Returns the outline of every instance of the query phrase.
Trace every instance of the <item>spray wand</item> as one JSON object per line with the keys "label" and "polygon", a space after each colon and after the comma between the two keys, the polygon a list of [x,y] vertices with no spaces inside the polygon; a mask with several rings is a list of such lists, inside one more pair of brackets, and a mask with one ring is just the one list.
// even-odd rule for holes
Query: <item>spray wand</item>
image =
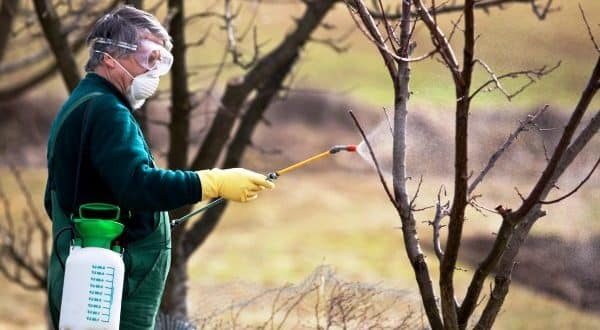
{"label": "spray wand", "polygon": [[[297,169],[324,157],[341,152],[341,151],[356,152],[356,145],[335,145],[326,151],[291,165],[287,167],[277,171],[267,174],[267,180],[273,181],[277,179],[282,175],[293,170]],[[195,210],[180,218],[171,221],[171,227],[175,227],[187,220],[193,216],[215,206],[219,205],[225,201],[225,199],[221,197],[196,210]]]}

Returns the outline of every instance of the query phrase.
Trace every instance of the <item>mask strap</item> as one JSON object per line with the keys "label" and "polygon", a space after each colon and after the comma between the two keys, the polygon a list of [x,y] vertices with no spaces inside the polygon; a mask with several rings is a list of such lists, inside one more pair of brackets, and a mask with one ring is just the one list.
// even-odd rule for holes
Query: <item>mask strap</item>
{"label": "mask strap", "polygon": [[103,54],[109,57],[110,58],[123,70],[133,79],[135,79],[128,70],[124,68],[120,62],[119,62],[113,57],[109,54],[105,52],[97,50],[94,50],[94,52]]}

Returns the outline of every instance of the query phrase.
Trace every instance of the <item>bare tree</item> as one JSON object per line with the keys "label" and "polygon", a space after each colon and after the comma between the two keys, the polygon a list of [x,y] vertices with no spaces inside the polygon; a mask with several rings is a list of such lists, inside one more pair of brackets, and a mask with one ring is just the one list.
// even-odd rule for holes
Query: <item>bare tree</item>
{"label": "bare tree", "polygon": [[[102,14],[116,6],[120,2],[115,0],[107,5],[103,6],[93,2],[85,1],[76,6],[73,2],[60,2],[56,4],[43,0],[36,0],[30,3],[26,1],[19,6],[19,0],[2,1],[0,9],[0,63],[0,74],[7,76],[11,73],[10,84],[0,88],[0,101],[12,99],[37,86],[57,73],[61,74],[67,90],[71,91],[79,81],[81,69],[77,66],[75,59],[76,54],[84,48],[87,34],[92,25]],[[27,56],[16,56],[14,60],[8,62],[3,60],[9,52],[7,48],[10,44],[16,50],[28,49]],[[53,59],[41,67],[35,65],[49,58]],[[66,5],[68,8],[59,8]]]}
{"label": "bare tree", "polygon": [[5,185],[0,181],[0,201],[3,211],[0,216],[0,264],[0,273],[7,279],[25,289],[34,291],[46,289],[50,246],[51,242],[48,222],[38,210],[34,202],[34,198],[23,179],[20,172],[16,167],[11,165],[9,169],[19,189],[20,195],[25,199],[25,208],[21,210],[15,210],[11,208],[11,201],[5,191]]}
{"label": "bare tree", "polygon": [[[552,6],[552,1],[508,1],[496,0],[482,1],[466,0],[464,5],[444,3],[437,7],[434,0],[428,7],[423,0],[401,1],[401,13],[387,13],[380,0],[374,1],[376,7],[371,9],[361,0],[347,0],[347,4],[353,17],[368,39],[377,47],[392,80],[394,89],[393,174],[393,195],[377,166],[382,184],[401,219],[406,252],[414,270],[428,320],[433,329],[462,329],[466,328],[480,299],[483,284],[488,275],[495,271],[495,285],[480,317],[476,322],[476,328],[490,329],[508,292],[511,272],[519,249],[535,221],[546,214],[541,206],[563,200],[544,201],[558,179],[598,130],[600,112],[575,136],[576,131],[592,99],[600,87],[600,55],[578,103],[574,109],[557,146],[533,189],[515,210],[499,205],[495,211],[503,220],[491,250],[475,271],[464,299],[459,302],[454,289],[454,273],[461,243],[466,207],[474,204],[473,192],[498,159],[522,130],[547,108],[542,109],[527,119],[491,158],[487,166],[471,184],[467,156],[469,112],[472,99],[486,88],[498,90],[509,100],[520,93],[534,81],[554,70],[559,64],[534,70],[524,70],[498,75],[482,60],[475,56],[475,10],[519,2],[531,4],[534,14],[541,19],[558,8]],[[455,161],[453,203],[443,204],[439,195],[434,219],[430,222],[433,226],[434,248],[440,264],[439,299],[435,294],[425,257],[420,245],[416,226],[414,205],[419,188],[410,200],[406,185],[407,179],[405,167],[407,103],[409,96],[410,62],[422,60],[433,56],[438,58],[451,73],[456,93],[455,118]],[[422,22],[430,32],[433,50],[419,57],[410,57],[413,49],[412,34],[418,22]],[[446,35],[437,23],[437,14],[461,10],[462,28],[455,23],[451,32]],[[491,76],[489,80],[477,88],[472,88],[472,74],[478,64]],[[450,41],[458,28],[463,32],[464,42],[461,64]],[[514,92],[508,92],[502,85],[502,80],[524,76],[528,81]],[[449,216],[445,248],[442,250],[440,242],[440,222]],[[569,196],[583,185],[597,167],[599,159],[582,182]],[[593,42],[593,36],[584,15],[584,19]],[[396,36],[399,25],[400,36]],[[372,159],[377,162],[371,150]]]}

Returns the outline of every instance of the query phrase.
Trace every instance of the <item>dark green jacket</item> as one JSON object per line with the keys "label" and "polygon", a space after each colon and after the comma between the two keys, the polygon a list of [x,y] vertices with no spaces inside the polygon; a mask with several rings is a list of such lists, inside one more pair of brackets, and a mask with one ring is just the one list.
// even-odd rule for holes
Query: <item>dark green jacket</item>
{"label": "dark green jacket", "polygon": [[[120,91],[108,81],[94,73],[88,73],[76,88],[63,106],[52,126],[50,136],[56,135],[57,121],[69,106],[85,95],[94,92],[103,93],[77,107],[65,120],[57,136],[53,160],[48,160],[48,178],[45,197],[45,206],[47,213],[51,216],[51,204],[49,192],[52,186],[57,191],[59,203],[65,214],[71,214],[80,204],[92,202],[112,203],[121,207],[123,214],[131,214],[131,218],[125,220],[126,228],[120,242],[125,244],[144,237],[151,232],[155,225],[153,213],[157,211],[166,211],[199,201],[201,197],[201,186],[197,175],[192,171],[168,170],[155,168],[151,153],[133,116],[131,107]],[[74,202],[80,145],[83,151],[80,169],[76,200]]]}

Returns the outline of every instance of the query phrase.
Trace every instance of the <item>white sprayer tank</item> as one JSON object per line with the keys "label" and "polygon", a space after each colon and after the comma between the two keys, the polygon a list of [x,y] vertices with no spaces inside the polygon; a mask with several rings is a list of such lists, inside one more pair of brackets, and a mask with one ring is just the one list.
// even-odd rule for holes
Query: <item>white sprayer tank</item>
{"label": "white sprayer tank", "polygon": [[74,219],[74,226],[79,237],[74,240],[65,264],[65,272],[59,323],[59,330],[119,330],[120,317],[125,267],[120,252],[121,248],[112,241],[123,232],[124,225],[118,221],[120,213],[119,207],[113,205],[100,203],[88,203],[80,206],[79,217]]}
{"label": "white sprayer tank", "polygon": [[98,329],[107,330],[119,330],[120,315],[124,276],[124,264],[120,254],[105,248],[91,247],[82,248],[77,246],[73,246],[67,259],[66,264],[59,325],[60,330]]}

